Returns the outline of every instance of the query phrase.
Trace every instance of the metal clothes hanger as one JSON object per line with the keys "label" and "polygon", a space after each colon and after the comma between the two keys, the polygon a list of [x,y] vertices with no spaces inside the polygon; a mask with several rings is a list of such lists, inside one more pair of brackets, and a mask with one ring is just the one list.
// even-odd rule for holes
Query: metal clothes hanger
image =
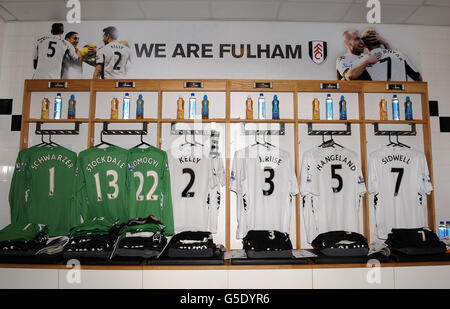
{"label": "metal clothes hanger", "polygon": [[338,143],[334,141],[332,134],[330,134],[330,139],[326,141],[324,141],[324,133],[322,136],[323,143],[322,141],[322,144],[318,146],[324,148],[325,148],[337,146],[341,148],[345,148],[343,146]]}
{"label": "metal clothes hanger", "polygon": [[133,148],[137,148],[141,146],[145,145],[149,147],[151,146],[150,144],[146,143],[143,139],[143,134],[141,134],[140,137],[141,143],[133,147]]}
{"label": "metal clothes hanger", "polygon": [[392,146],[390,145],[394,146],[397,146],[397,144],[392,141],[391,138],[391,133],[389,133],[389,144],[385,145],[388,146]]}
{"label": "metal clothes hanger", "polygon": [[255,134],[255,143],[250,146],[254,147],[253,146],[261,145],[267,148],[268,150],[268,145],[265,143],[267,142],[261,143],[257,140],[257,136],[260,134],[257,132]]}
{"label": "metal clothes hanger", "polygon": [[49,145],[52,146],[61,146],[55,142],[54,143],[51,139],[51,134],[49,134]]}
{"label": "metal clothes hanger", "polygon": [[182,147],[183,147],[187,145],[191,146],[192,147],[197,145],[193,143],[192,142],[187,140],[187,135],[189,134],[184,134],[185,138],[185,142],[179,146]]}
{"label": "metal clothes hanger", "polygon": [[93,147],[100,147],[98,146],[105,145],[112,146],[114,145],[103,140],[103,138],[104,130],[102,130],[100,134],[100,138],[101,142]]}
{"label": "metal clothes hanger", "polygon": [[44,134],[41,134],[41,143],[40,143],[34,146],[38,147],[45,146],[51,145],[49,144],[51,143],[44,141],[43,135],[44,137]]}
{"label": "metal clothes hanger", "polygon": [[263,137],[264,145],[270,146],[276,148],[276,146],[272,144],[267,141],[266,140],[266,136],[268,135],[266,131],[266,134],[263,134]]}
{"label": "metal clothes hanger", "polygon": [[411,147],[403,143],[399,142],[398,138],[398,134],[396,135],[397,139],[397,145],[401,147],[411,148]]}

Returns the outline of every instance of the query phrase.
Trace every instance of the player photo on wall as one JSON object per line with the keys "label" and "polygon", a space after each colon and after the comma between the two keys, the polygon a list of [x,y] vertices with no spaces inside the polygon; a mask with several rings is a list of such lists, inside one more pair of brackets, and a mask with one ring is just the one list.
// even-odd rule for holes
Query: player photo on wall
{"label": "player photo on wall", "polygon": [[343,41],[347,50],[346,54],[338,57],[336,63],[337,79],[348,80],[364,80],[387,81],[422,81],[421,73],[417,70],[409,59],[401,52],[395,49],[384,39],[380,35],[374,28],[368,28],[361,33],[355,29],[346,30],[343,34]]}
{"label": "player photo on wall", "polygon": [[77,31],[69,31],[65,34],[64,23],[52,23],[50,33],[38,38],[33,47],[33,66],[35,70],[33,75],[33,79],[72,79],[91,78],[95,79],[120,78],[126,78],[131,65],[131,50],[128,41],[118,41],[119,36],[119,32],[117,28],[113,26],[104,27],[101,31],[103,45],[99,46],[89,43],[85,43],[81,48],[79,44],[83,37]]}

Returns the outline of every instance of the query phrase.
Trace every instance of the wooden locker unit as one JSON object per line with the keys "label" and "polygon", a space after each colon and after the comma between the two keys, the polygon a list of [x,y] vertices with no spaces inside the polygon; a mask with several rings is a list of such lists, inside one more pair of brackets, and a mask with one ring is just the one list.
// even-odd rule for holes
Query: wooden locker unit
{"label": "wooden locker unit", "polygon": [[[432,182],[434,184],[431,139],[431,134],[427,82],[389,82],[357,81],[285,80],[254,80],[232,79],[133,79],[129,80],[25,80],[22,113],[22,124],[20,138],[20,150],[28,148],[28,141],[30,125],[34,123],[65,123],[69,124],[77,122],[88,125],[87,147],[93,146],[95,134],[95,124],[107,122],[112,123],[157,123],[157,147],[161,148],[162,123],[194,123],[194,120],[185,119],[177,120],[175,115],[171,118],[163,118],[162,108],[164,104],[177,104],[173,102],[163,102],[163,92],[170,92],[207,91],[223,92],[225,96],[225,117],[198,121],[210,123],[215,122],[225,124],[225,166],[226,172],[225,247],[230,250],[230,235],[235,232],[230,230],[230,202],[231,196],[229,188],[230,180],[231,155],[230,150],[230,125],[236,123],[282,123],[293,124],[294,128],[295,148],[295,170],[298,180],[300,171],[299,159],[301,150],[298,143],[299,139],[299,125],[311,123],[330,124],[346,124],[359,125],[362,174],[367,181],[368,174],[367,163],[367,138],[366,125],[375,123],[388,124],[410,124],[421,125],[423,129],[423,143]],[[268,120],[257,120],[235,119],[231,117],[231,92],[263,92],[292,93],[293,101],[288,103],[293,105],[293,119]],[[119,120],[101,119],[96,118],[97,92],[139,92],[142,91],[158,92],[157,113],[157,118]],[[358,97],[359,119],[337,120],[312,120],[299,117],[298,108],[298,97],[299,93],[355,93]],[[89,92],[89,118],[50,120],[30,118],[31,92],[58,92]],[[422,119],[408,121],[378,120],[378,115],[374,115],[370,119],[366,119],[365,110],[365,97],[366,93],[397,93],[420,94],[422,103]],[[369,201],[367,193],[363,201],[363,232],[366,237],[370,237],[369,214]],[[296,207],[295,217],[296,227],[296,248],[301,248],[300,227],[301,223],[300,212],[300,198],[297,194],[295,203]],[[435,208],[434,191],[428,197],[428,226],[435,231]],[[67,82],[67,88],[49,88],[49,82]],[[133,82],[135,87],[117,88],[116,82]],[[185,88],[185,82],[191,82],[202,83],[201,88]],[[386,90],[389,84],[403,85],[403,90]],[[323,84],[339,84],[338,89],[323,89]],[[263,85],[270,85],[270,88],[254,88]],[[88,104],[83,101],[78,104]],[[243,109],[246,103],[242,102]]]}

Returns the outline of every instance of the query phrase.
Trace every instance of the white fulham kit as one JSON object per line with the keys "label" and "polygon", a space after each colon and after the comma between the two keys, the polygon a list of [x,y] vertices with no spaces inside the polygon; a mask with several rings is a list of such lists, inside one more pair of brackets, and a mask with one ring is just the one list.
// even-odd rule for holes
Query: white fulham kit
{"label": "white fulham kit", "polygon": [[230,190],[237,192],[237,216],[238,223],[237,234],[237,238],[243,238],[249,230],[275,230],[288,233],[290,232],[291,211],[292,207],[291,202],[294,195],[298,194],[298,184],[291,158],[289,153],[278,148],[272,147],[267,148],[260,145],[256,145],[239,150],[235,153],[232,166],[231,175]]}
{"label": "white fulham kit", "polygon": [[56,35],[52,35],[48,36],[45,36],[37,40],[33,49],[33,60],[37,60],[37,66],[32,79],[60,79],[62,75],[62,66],[64,57],[67,55],[68,59],[76,61],[78,60],[78,56],[72,44]]}
{"label": "white fulham kit", "polygon": [[325,148],[318,147],[305,152],[303,156],[300,179],[300,188],[302,197],[303,215],[307,231],[307,237],[309,242],[313,240],[318,234],[330,231],[342,230],[360,233],[359,212],[362,197],[366,191],[365,184],[357,154],[349,149],[337,147],[333,148],[329,147]]}
{"label": "white fulham kit", "polygon": [[174,148],[168,151],[168,159],[171,178],[171,187],[175,233],[186,231],[208,231],[214,233],[217,231],[217,218],[220,200],[219,191],[224,178],[224,170],[221,158],[213,158],[205,157],[202,153],[201,148],[195,149],[189,147],[185,147],[181,150],[178,148]]}
{"label": "white fulham kit", "polygon": [[415,228],[427,226],[426,213],[426,207],[424,207],[423,194],[430,194],[433,189],[430,178],[427,164],[425,156],[422,152],[412,149],[401,147],[384,146],[369,155],[369,193],[374,194],[374,200],[376,227],[377,236],[381,239],[386,239],[392,228]]}
{"label": "white fulham kit", "polygon": [[121,78],[125,77],[128,71],[128,68],[131,62],[131,51],[129,47],[116,41],[113,41],[98,49],[96,57],[96,65],[101,64],[103,65],[103,78]]}

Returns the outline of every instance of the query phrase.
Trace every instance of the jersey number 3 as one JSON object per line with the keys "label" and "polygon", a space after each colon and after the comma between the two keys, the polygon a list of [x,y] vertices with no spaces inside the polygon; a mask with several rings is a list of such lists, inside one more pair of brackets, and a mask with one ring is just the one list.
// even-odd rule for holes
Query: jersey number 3
{"label": "jersey number 3", "polygon": [[274,169],[270,168],[264,168],[264,172],[269,172],[269,177],[266,177],[265,179],[265,183],[269,184],[269,189],[267,190],[263,190],[263,195],[265,196],[269,196],[274,192],[275,186],[273,181],[275,174]]}

